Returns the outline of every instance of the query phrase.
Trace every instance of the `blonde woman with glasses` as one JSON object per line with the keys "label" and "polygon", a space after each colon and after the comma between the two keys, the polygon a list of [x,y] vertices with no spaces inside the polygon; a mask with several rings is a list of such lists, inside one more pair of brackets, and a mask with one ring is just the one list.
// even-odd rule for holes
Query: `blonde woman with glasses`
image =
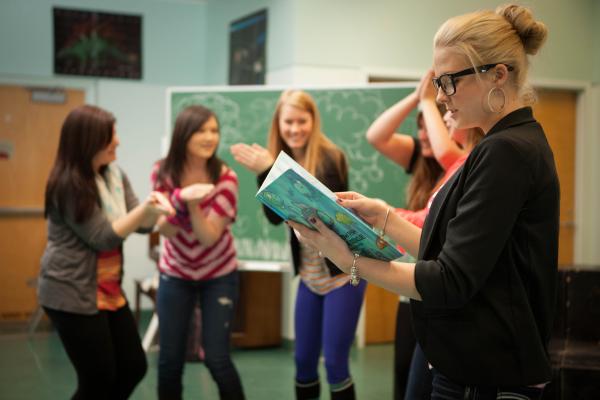
{"label": "blonde woman with glasses", "polygon": [[559,211],[559,185],[553,155],[541,126],[534,118],[529,103],[532,97],[526,81],[529,55],[536,54],[548,34],[545,25],[534,19],[530,10],[519,5],[506,5],[492,11],[481,11],[451,18],[440,27],[434,39],[434,84],[437,89],[437,101],[445,104],[458,128],[480,127],[486,136],[473,150],[462,167],[440,190],[434,200],[422,230],[391,212],[385,225],[388,204],[352,192],[338,193],[339,203],[354,210],[375,227],[382,229],[417,258],[417,263],[385,262],[354,255],[337,235],[315,218],[316,232],[290,221],[290,225],[299,231],[304,242],[320,251],[344,271],[412,299],[411,311],[417,339],[432,369],[433,377],[432,399],[485,399],[508,398],[539,399],[552,374],[547,347],[553,320],[556,288]]}

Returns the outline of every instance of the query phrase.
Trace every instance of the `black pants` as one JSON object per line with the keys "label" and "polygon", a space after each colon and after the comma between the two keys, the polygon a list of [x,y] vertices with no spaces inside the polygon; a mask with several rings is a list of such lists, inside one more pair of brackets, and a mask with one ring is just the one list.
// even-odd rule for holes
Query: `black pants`
{"label": "black pants", "polygon": [[413,331],[410,313],[410,304],[399,302],[397,311],[394,353],[394,400],[401,400],[405,399],[405,395],[408,383],[409,372],[413,353],[416,343],[416,339]]}
{"label": "black pants", "polygon": [[133,316],[127,305],[116,311],[102,311],[93,315],[85,315],[66,312],[45,308],[46,312],[57,330],[66,352],[76,371],[78,382],[77,390],[71,399],[108,399],[112,400],[127,399],[144,376],[147,369],[147,363]]}

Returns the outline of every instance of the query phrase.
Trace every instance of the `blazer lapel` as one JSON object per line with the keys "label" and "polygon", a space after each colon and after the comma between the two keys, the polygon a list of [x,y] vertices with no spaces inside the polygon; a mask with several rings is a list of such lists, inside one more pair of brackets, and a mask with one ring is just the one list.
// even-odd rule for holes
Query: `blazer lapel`
{"label": "blazer lapel", "polygon": [[440,221],[439,216],[452,192],[458,181],[463,169],[463,164],[439,190],[431,206],[424,225],[421,236],[418,259],[422,259],[424,254],[426,253],[430,246],[432,233],[436,231]]}

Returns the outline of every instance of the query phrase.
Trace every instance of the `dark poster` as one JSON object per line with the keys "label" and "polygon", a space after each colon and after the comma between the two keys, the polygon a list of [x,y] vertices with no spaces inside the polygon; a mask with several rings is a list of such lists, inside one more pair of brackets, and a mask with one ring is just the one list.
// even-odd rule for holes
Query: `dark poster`
{"label": "dark poster", "polygon": [[229,79],[229,84],[233,85],[256,84],[265,84],[266,56],[266,42],[267,10],[262,10],[255,13],[232,22],[229,29],[230,35]]}
{"label": "dark poster", "polygon": [[69,9],[53,8],[54,26],[54,74],[61,74],[135,79],[141,79],[142,56],[141,33],[142,20],[141,16],[135,15],[115,14]]}

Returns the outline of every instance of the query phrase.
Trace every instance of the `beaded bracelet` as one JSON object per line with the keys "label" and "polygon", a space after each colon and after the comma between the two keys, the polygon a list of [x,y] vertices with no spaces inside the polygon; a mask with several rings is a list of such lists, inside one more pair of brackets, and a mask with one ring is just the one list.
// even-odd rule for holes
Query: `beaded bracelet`
{"label": "beaded bracelet", "polygon": [[352,286],[358,286],[360,279],[358,268],[356,264],[357,259],[361,256],[357,253],[353,253],[353,259],[352,266],[350,272],[350,282]]}

